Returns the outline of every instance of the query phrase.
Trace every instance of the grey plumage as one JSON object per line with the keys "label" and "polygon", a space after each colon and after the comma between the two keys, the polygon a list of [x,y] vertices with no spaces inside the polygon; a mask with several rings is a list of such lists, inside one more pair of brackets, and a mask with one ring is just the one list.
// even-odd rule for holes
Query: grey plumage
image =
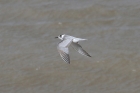
{"label": "grey plumage", "polygon": [[72,45],[74,48],[76,50],[81,54],[85,56],[92,57],[81,47],[82,46],[77,43],[73,43],[72,41]]}
{"label": "grey plumage", "polygon": [[62,59],[66,62],[70,64],[69,50],[68,47],[72,44],[73,47],[81,54],[88,57],[92,57],[81,47],[82,46],[77,43],[80,41],[88,40],[86,39],[78,38],[71,36],[63,34],[64,35],[61,35],[55,38],[60,38],[58,39],[63,40],[58,44],[57,48],[60,55]]}
{"label": "grey plumage", "polygon": [[60,42],[57,48],[59,53],[60,53],[60,55],[65,62],[70,63],[69,51],[68,46],[71,44],[72,40],[68,39],[66,40],[64,40]]}

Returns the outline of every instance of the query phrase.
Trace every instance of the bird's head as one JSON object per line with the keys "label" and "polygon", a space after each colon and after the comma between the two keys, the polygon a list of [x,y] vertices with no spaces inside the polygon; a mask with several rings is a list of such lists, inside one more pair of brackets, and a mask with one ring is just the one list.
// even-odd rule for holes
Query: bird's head
{"label": "bird's head", "polygon": [[65,34],[61,35],[60,35],[54,38],[57,38],[61,40],[63,40],[65,35]]}

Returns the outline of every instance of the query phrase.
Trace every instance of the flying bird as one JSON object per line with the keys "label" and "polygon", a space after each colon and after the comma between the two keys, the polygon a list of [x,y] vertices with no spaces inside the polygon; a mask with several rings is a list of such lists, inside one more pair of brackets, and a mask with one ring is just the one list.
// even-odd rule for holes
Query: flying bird
{"label": "flying bird", "polygon": [[82,45],[78,45],[80,44],[77,42],[86,40],[88,39],[84,39],[75,37],[69,35],[63,34],[64,35],[60,35],[56,37],[54,37],[59,39],[62,41],[58,44],[57,48],[60,55],[62,59],[66,62],[70,64],[69,50],[69,46],[72,45],[74,48],[76,50],[81,54],[88,57],[92,57],[80,46]]}

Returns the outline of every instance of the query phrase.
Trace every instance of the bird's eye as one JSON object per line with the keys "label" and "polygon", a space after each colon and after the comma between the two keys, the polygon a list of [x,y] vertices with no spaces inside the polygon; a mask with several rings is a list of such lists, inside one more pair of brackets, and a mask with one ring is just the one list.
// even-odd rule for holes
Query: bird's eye
{"label": "bird's eye", "polygon": [[59,36],[62,37],[62,35]]}

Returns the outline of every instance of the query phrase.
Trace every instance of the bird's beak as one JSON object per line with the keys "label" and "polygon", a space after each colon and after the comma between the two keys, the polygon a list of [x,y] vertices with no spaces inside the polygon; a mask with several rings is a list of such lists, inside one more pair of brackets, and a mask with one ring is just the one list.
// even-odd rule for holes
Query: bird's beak
{"label": "bird's beak", "polygon": [[57,38],[59,37],[54,37]]}

